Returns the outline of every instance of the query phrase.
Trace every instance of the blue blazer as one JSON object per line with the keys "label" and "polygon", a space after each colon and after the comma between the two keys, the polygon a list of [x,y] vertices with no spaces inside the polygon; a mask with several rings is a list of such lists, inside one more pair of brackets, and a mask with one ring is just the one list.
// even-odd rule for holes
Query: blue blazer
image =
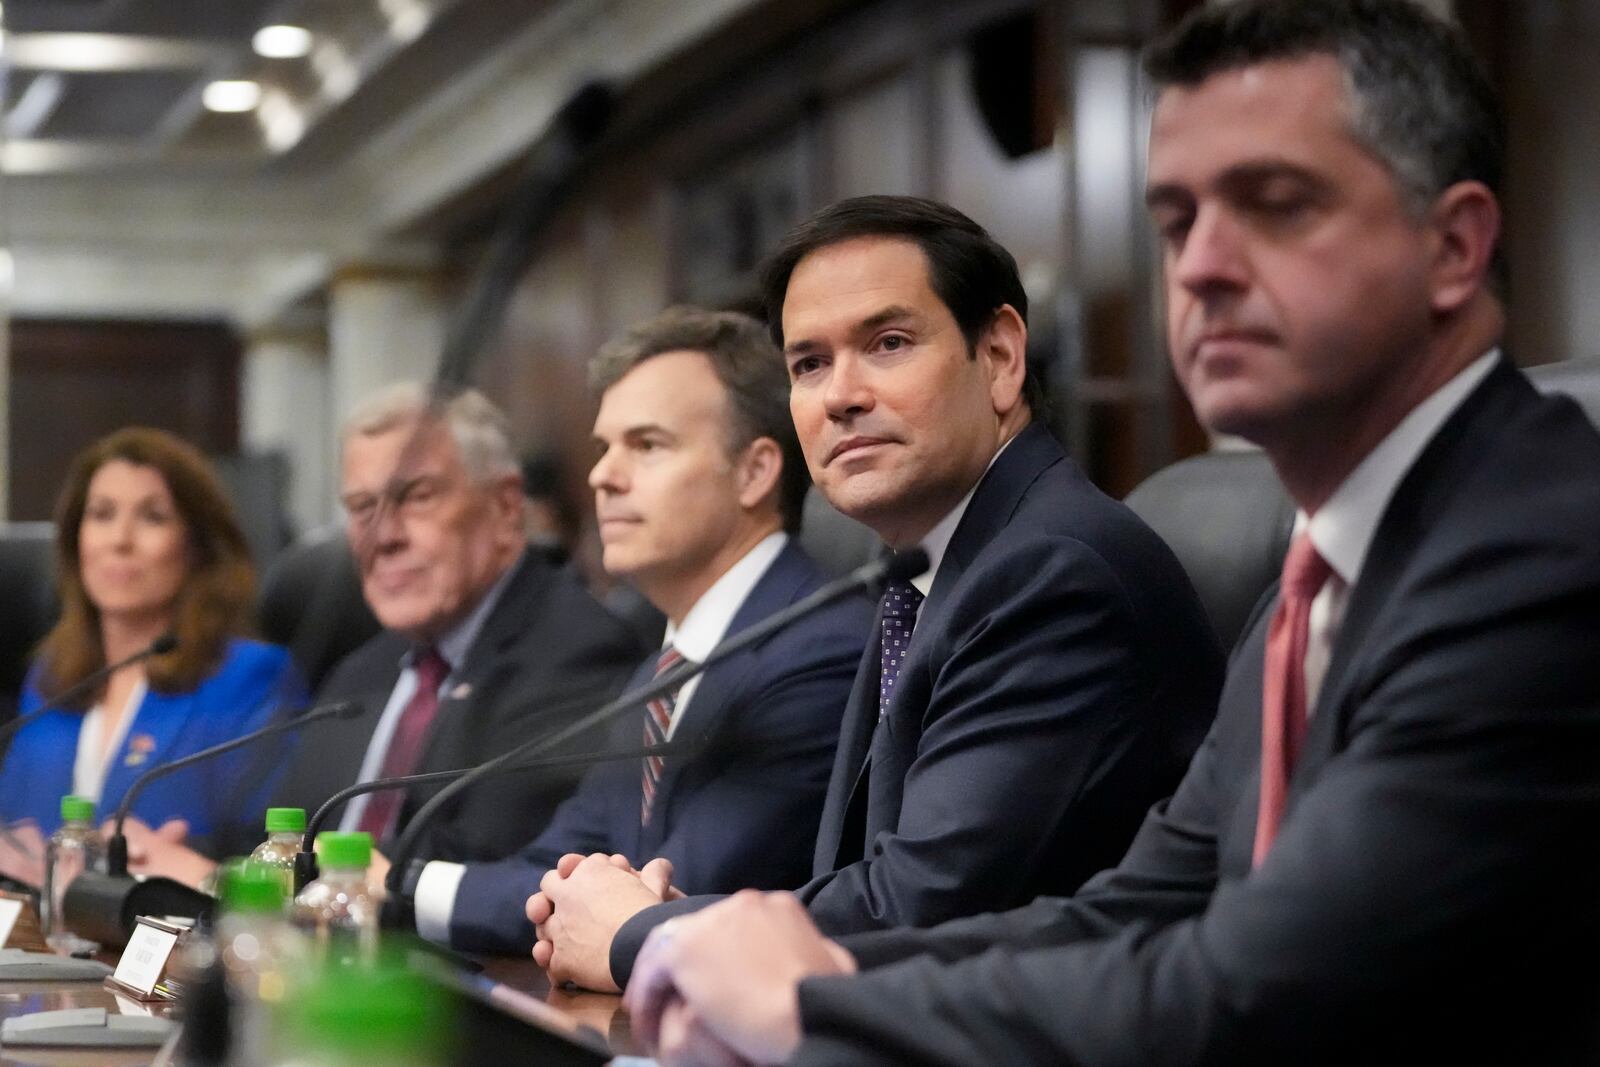
{"label": "blue blazer", "polygon": [[[663,855],[674,863],[674,883],[690,893],[730,892],[744,887],[793,888],[806,879],[843,712],[872,617],[866,599],[853,596],[815,613],[757,645],[707,670],[674,733],[677,739],[703,739],[706,747],[688,758],[668,758],[659,784],[650,827],[640,828],[641,771],[638,759],[595,766],[543,832],[517,855],[499,863],[469,864],[457,891],[451,924],[451,944],[469,951],[527,952],[535,937],[522,909],[542,876],[564,852],[622,852],[638,863]],[[815,563],[792,540],[758,581],[730,623],[728,634],[736,634],[815,590],[825,579]],[[612,733],[611,747],[622,751],[640,746],[640,717],[624,715]],[[651,680],[654,655],[634,674],[634,686]]]}
{"label": "blue blazer", "polygon": [[[135,779],[155,766],[242,735],[267,724],[280,711],[304,705],[305,686],[285,649],[246,639],[232,639],[218,668],[191,691],[166,694],[150,690],[139,708],[121,748],[112,758],[97,811],[101,818],[109,817]],[[197,847],[221,829],[249,826],[259,838],[264,814],[264,782],[248,771],[254,762],[248,748],[160,779],[142,793],[131,813],[154,827],[173,818],[186,818]],[[82,713],[53,710],[17,733],[0,769],[0,817],[7,821],[32,819],[47,835],[59,825],[60,798],[71,791]],[[23,692],[20,710],[23,715],[42,705],[34,671]]]}
{"label": "blue blazer", "polygon": [[[797,891],[813,919],[829,935],[898,926],[926,926],[963,915],[1021,904],[1041,893],[1066,893],[1123,854],[1149,806],[1173,789],[1214,715],[1223,659],[1192,586],[1169,548],[1127,508],[1098,491],[1037,422],[1013,439],[983,476],[948,545],[908,646],[891,702],[879,715],[879,643],[870,642],[848,706],[815,850],[813,879]],[[691,898],[646,909],[625,923],[611,942],[611,974],[623,985],[648,929],[669,916],[705,905]]]}

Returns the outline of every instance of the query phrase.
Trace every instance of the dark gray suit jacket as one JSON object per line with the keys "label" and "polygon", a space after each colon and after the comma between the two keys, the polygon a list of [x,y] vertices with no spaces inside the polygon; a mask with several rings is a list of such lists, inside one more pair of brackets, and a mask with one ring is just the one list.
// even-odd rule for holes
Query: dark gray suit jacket
{"label": "dark gray suit jacket", "polygon": [[[1132,513],[1094,488],[1042,426],[1035,423],[1008,445],[981,480],[942,558],[906,654],[891,704],[879,718],[879,642],[869,641],[845,716],[814,857],[813,880],[797,891],[822,929],[832,935],[904,925],[922,926],[1072,890],[1121,855],[1150,805],[1173,789],[1210,722],[1222,673],[1221,655],[1188,579],[1166,545]],[[611,946],[612,975],[622,984],[649,929],[665,917],[706,903],[692,900],[651,908],[624,925]]]}
{"label": "dark gray suit jacket", "polygon": [[[560,729],[618,692],[642,653],[630,631],[592,599],[569,567],[556,567],[530,551],[519,561],[440,703],[419,772],[469,767],[504,753],[518,743]],[[311,727],[294,752],[276,803],[314,809],[332,794],[356,780],[371,737],[398,678],[407,642],[385,631],[339,662],[316,696],[319,703],[355,698],[364,705],[361,717]],[[583,767],[496,776],[481,783],[441,816],[420,842],[416,857],[460,862],[495,859],[510,854],[543,828],[559,803],[577,786]],[[438,786],[411,789],[401,810],[397,832]],[[578,753],[604,748],[603,734],[569,741],[560,751]]]}
{"label": "dark gray suit jacket", "polygon": [[891,931],[845,940],[869,973],[802,983],[803,1064],[1023,1064],[1592,1063],[1597,1061],[1600,888],[1600,437],[1570,401],[1539,398],[1520,373],[1502,363],[1450,418],[1402,482],[1381,521],[1338,634],[1277,842],[1260,870],[1250,871],[1258,792],[1262,658],[1271,592],[1232,662],[1216,723],[1173,799],[1153,810],[1121,865],[1093,879],[1078,895],[920,931]]}

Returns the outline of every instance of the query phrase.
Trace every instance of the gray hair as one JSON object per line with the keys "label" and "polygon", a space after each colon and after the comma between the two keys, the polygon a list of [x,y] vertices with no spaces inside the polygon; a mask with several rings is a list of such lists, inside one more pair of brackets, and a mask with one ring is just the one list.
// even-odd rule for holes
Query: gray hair
{"label": "gray hair", "polygon": [[1195,86],[1214,74],[1268,61],[1324,54],[1334,57],[1344,72],[1351,133],[1392,171],[1408,211],[1420,218],[1443,190],[1460,181],[1477,180],[1499,195],[1504,159],[1501,116],[1495,94],[1458,29],[1411,0],[1239,0],[1224,6],[1199,8],[1147,51],[1144,68],[1158,86]]}
{"label": "gray hair", "polygon": [[520,468],[511,449],[507,420],[501,411],[476,389],[463,389],[452,396],[412,380],[392,384],[360,401],[344,422],[340,441],[347,441],[354,436],[374,436],[429,418],[440,420],[450,432],[468,475],[475,484],[482,485],[509,475],[520,477]]}

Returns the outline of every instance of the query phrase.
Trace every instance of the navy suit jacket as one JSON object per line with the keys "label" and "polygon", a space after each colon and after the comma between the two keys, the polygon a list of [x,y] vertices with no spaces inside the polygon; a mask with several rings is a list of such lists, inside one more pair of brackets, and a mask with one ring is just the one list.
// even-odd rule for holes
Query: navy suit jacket
{"label": "navy suit jacket", "polygon": [[[869,644],[852,693],[817,842],[812,880],[797,891],[821,929],[833,935],[900,925],[920,926],[1025,902],[1042,893],[1065,893],[1122,855],[1150,805],[1172,791],[1210,723],[1222,674],[1222,657],[1190,582],[1167,546],[1129,510],[1095,489],[1041,424],[1019,433],[983,476],[946,549],[911,638],[890,705],[879,716],[879,642]],[[622,985],[650,927],[705,901],[679,901],[648,909],[626,923],[612,942],[611,973]]]}
{"label": "navy suit jacket", "polygon": [[[525,902],[547,870],[565,853],[622,852],[639,864],[661,855],[673,861],[675,884],[692,893],[729,892],[743,887],[792,888],[806,879],[842,715],[871,620],[871,604],[858,596],[838,601],[705,671],[674,732],[674,738],[704,745],[691,756],[667,758],[648,827],[640,826],[641,768],[637,759],[598,766],[589,772],[576,794],[565,802],[542,834],[510,861],[468,865],[458,889],[451,924],[451,944],[469,951],[527,952],[535,935],[524,913]],[[824,575],[799,545],[791,540],[757,582],[729,624],[730,637],[795,602],[824,583]],[[627,715],[612,734],[616,750],[636,749],[641,743],[641,718]],[[656,667],[653,655],[638,669],[632,684],[648,683]]]}
{"label": "navy suit jacket", "polygon": [[[101,819],[110,816],[136,778],[152,768],[267,726],[276,716],[303,708],[306,687],[285,649],[237,637],[227,643],[221,664],[193,690],[173,693],[148,692],[106,774],[98,810]],[[137,800],[131,813],[153,827],[175,818],[188,820],[193,846],[214,853],[236,838],[255,843],[262,838],[267,785],[260,774],[245,773],[255,756],[247,749],[213,759],[154,782]],[[32,819],[46,835],[59,825],[59,799],[71,791],[82,713],[56,709],[20,730],[0,770],[0,820]],[[25,715],[40,706],[42,699],[31,678],[19,706]]]}
{"label": "navy suit jacket", "polygon": [[[636,663],[640,651],[630,631],[592,599],[570,567],[557,567],[531,551],[523,555],[442,697],[417,772],[441,771],[475,766],[527,740],[561,729],[613,695]],[[408,645],[402,637],[385,631],[350,654],[336,666],[317,694],[319,703],[353,698],[363,704],[362,716],[310,726],[293,752],[278,803],[314,809],[335,792],[356,781],[371,738],[399,676]],[[485,780],[445,811],[419,842],[417,857],[461,861],[506,857],[541,829],[578,783],[580,771],[548,771],[537,774],[508,774]],[[440,787],[416,787],[407,794],[395,830],[402,830],[414,811]],[[568,741],[557,754],[589,752],[603,744],[603,736]]]}
{"label": "navy suit jacket", "polygon": [[1250,869],[1258,802],[1262,666],[1271,591],[1232,661],[1216,723],[1175,796],[1152,812],[1120,866],[1093,879],[1077,896],[919,931],[888,931],[845,940],[868,974],[802,983],[803,1064],[1098,1064],[1599,1063],[1600,984],[1594,964],[1600,950],[1600,621],[1600,437],[1569,400],[1540,398],[1521,374],[1502,362],[1443,426],[1395,491],[1352,592],[1292,783],[1285,822],[1263,866]]}

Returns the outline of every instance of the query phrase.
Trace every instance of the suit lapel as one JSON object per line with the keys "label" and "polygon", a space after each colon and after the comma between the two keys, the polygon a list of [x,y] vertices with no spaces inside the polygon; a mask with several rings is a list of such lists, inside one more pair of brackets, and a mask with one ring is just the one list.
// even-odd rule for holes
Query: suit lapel
{"label": "suit lapel", "polygon": [[1379,523],[1356,585],[1352,588],[1343,621],[1333,647],[1297,771],[1291,783],[1290,799],[1315,777],[1312,772],[1343,747],[1343,740],[1355,703],[1353,699],[1369,634],[1378,631],[1384,609],[1395,600],[1394,593],[1430,532],[1433,516],[1440,512],[1439,497],[1452,493],[1460,478],[1459,465],[1470,462],[1469,450],[1482,429],[1503,422],[1502,409],[1522,392],[1532,391],[1504,359],[1446,421],[1400,482]]}
{"label": "suit lapel", "polygon": [[[737,692],[745,676],[753,669],[755,647],[714,665],[703,674],[673,731],[673,739],[687,742],[708,740],[719,728],[730,710],[729,693]],[[797,600],[809,573],[795,542],[791,540],[761,575],[731,619],[721,640],[728,640]],[[662,817],[652,817],[651,825],[640,830],[641,855],[655,851],[668,828],[668,813],[672,791],[689,762],[683,757],[666,758],[653,807]]]}

